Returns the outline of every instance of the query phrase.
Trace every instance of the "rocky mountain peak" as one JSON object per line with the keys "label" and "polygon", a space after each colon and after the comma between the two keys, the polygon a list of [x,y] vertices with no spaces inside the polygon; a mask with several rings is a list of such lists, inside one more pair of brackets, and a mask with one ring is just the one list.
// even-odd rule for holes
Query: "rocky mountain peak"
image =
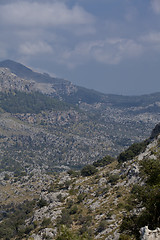
{"label": "rocky mountain peak", "polygon": [[[25,66],[21,64],[11,60],[7,60],[0,62],[0,70],[1,68],[0,78],[1,82],[6,83],[5,85],[6,85],[4,89],[13,89],[21,91],[26,91],[28,88],[28,91],[39,91],[45,94],[51,95],[55,97],[61,98],[61,95],[71,95],[69,94],[74,93],[78,90],[77,89],[72,83],[66,80],[59,78],[52,77],[48,74],[43,74],[32,70],[32,69]],[[22,87],[22,85],[26,85],[26,88]],[[18,87],[19,83],[21,85]],[[3,90],[3,85],[1,89]]]}
{"label": "rocky mountain peak", "polygon": [[25,66],[20,63],[10,60],[5,60],[1,62],[0,63],[0,67],[4,67],[10,69],[11,72],[19,76],[20,77],[24,78],[27,76],[25,75],[31,76],[33,71],[29,68]]}
{"label": "rocky mountain peak", "polygon": [[0,68],[0,91],[4,92],[5,91],[12,90],[16,90],[24,92],[30,92],[34,90],[34,83],[31,81],[29,81],[17,76],[15,73],[11,72],[9,68],[1,67]]}

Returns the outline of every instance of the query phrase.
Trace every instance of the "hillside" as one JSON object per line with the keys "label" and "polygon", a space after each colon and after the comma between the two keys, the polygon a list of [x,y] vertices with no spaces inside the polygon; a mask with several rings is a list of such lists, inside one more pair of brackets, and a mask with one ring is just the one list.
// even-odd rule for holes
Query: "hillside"
{"label": "hillside", "polygon": [[50,175],[43,173],[40,168],[26,172],[22,172],[20,175],[9,172],[4,172],[0,174],[1,185],[0,186],[1,197],[0,226],[0,233],[1,239],[29,239],[40,240],[44,239],[63,240],[93,240],[97,239],[106,240],[132,240],[142,239],[139,232],[142,227],[148,226],[152,230],[160,226],[159,186],[160,182],[159,176],[160,170],[160,123],[152,132],[151,137],[142,143],[130,146],[123,154],[128,157],[122,161],[122,154],[116,159],[108,156],[90,165],[85,166],[81,171],[75,171],[71,170],[59,174],[55,173]]}
{"label": "hillside", "polygon": [[152,129],[160,120],[160,93],[141,96],[123,96],[107,94],[103,94],[95,91],[76,86],[70,82],[62,79],[54,78],[45,73],[45,74],[38,73],[23,65],[10,60],[0,62],[0,147],[1,151],[0,166],[1,171],[4,170],[21,171],[25,170],[29,166],[33,168],[40,165],[42,170],[46,170],[51,172],[56,169],[65,169],[69,167],[78,168],[86,164],[91,163],[107,155],[116,156],[127,147],[133,143],[141,141],[148,137]]}

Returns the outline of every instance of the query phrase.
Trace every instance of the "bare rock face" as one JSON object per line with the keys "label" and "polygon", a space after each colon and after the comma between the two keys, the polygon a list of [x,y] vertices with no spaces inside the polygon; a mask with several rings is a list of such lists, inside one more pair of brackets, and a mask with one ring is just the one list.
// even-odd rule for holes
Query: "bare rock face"
{"label": "bare rock face", "polygon": [[146,227],[142,227],[140,231],[141,236],[141,240],[159,240],[160,238],[160,228],[156,228],[155,230],[150,230],[149,231],[148,226],[144,226]]}
{"label": "bare rock face", "polygon": [[15,90],[27,92],[32,92],[34,89],[34,82],[32,81],[28,81],[19,77],[10,71],[9,69],[5,68],[0,68],[0,91],[5,91],[11,89],[11,90]]}
{"label": "bare rock face", "polygon": [[[45,79],[44,74],[37,73],[38,79],[42,78],[40,82],[39,83],[37,79],[34,75],[35,73],[31,71],[33,73],[33,76],[28,78],[19,76],[11,71],[9,68],[1,67],[0,68],[0,91],[12,90],[16,90],[24,92],[27,92],[38,91],[44,94],[48,94],[54,96],[60,97],[60,95],[66,94],[67,96],[77,91],[77,87],[75,86],[70,82],[66,80],[53,78],[48,75]],[[47,78],[49,82],[45,82],[43,81],[47,81]]]}
{"label": "bare rock face", "polygon": [[35,240],[50,239],[54,239],[57,233],[57,231],[55,229],[51,228],[47,228],[43,229],[43,230],[38,233],[40,234],[33,234],[32,233],[31,238]]}
{"label": "bare rock face", "polygon": [[57,232],[57,231],[52,228],[47,228],[43,229],[41,233],[43,237],[45,235],[47,237],[52,239],[56,236]]}

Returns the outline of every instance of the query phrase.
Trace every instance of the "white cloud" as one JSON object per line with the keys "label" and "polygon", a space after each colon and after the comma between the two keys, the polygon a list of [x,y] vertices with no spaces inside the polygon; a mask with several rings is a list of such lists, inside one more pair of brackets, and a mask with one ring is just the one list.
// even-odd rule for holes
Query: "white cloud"
{"label": "white cloud", "polygon": [[160,0],[151,0],[151,4],[153,9],[155,13],[160,14]]}
{"label": "white cloud", "polygon": [[96,46],[93,50],[93,54],[96,60],[97,60],[103,63],[110,64],[117,64],[123,60],[128,58],[132,58],[138,56],[142,53],[142,47],[138,42],[137,44],[134,40],[128,39],[118,38],[120,39],[108,39],[103,42],[101,42],[101,44]]}
{"label": "white cloud", "polygon": [[[5,44],[3,49],[2,47],[0,53],[3,57],[8,54],[8,52],[17,57],[31,59],[34,57],[39,61],[38,57],[43,54],[43,58],[51,57],[55,63],[62,64],[71,67],[75,67],[79,65],[85,64],[90,61],[93,61],[105,64],[118,64],[127,59],[132,59],[141,56],[143,53],[160,48],[160,33],[156,32],[150,33],[140,37],[135,35],[134,30],[130,29],[130,24],[126,23],[126,20],[133,23],[137,15],[136,9],[132,7],[127,8],[127,15],[124,16],[125,22],[106,18],[101,20],[95,17],[86,10],[75,3],[74,7],[69,7],[69,1],[61,0],[44,1],[40,0],[17,0],[13,1],[7,1],[8,3],[0,5],[0,18],[1,40]],[[152,0],[152,6],[155,12],[160,11],[160,1]],[[131,18],[129,13],[133,13]]]}
{"label": "white cloud", "polygon": [[[12,52],[11,59],[13,55],[17,56],[21,58],[32,56],[31,57],[41,54],[50,54],[56,52],[58,56],[61,56],[62,49],[67,49],[67,46],[71,44],[71,41],[75,43],[78,38],[82,38],[86,35],[89,35],[95,33],[94,23],[95,20],[93,16],[81,7],[76,5],[70,7],[62,1],[56,0],[51,1],[53,2],[45,1],[21,1],[15,0],[17,1],[11,1],[5,4],[0,4],[0,25],[1,33],[3,32],[1,39],[3,43],[7,43],[4,48],[3,52]],[[6,55],[1,53],[4,57]]]}
{"label": "white cloud", "polygon": [[21,45],[19,49],[20,53],[26,55],[33,55],[51,53],[53,52],[52,47],[47,43],[40,41],[38,42],[33,42],[35,43],[27,42],[26,42],[22,44]]}
{"label": "white cloud", "polygon": [[61,62],[65,63],[70,67],[74,67],[79,64],[84,64],[84,61],[94,60],[105,64],[117,64],[124,60],[124,59],[133,58],[141,55],[143,51],[143,46],[139,43],[135,42],[134,40],[128,39],[124,39],[120,38],[118,39],[114,38],[116,39],[109,39],[98,41],[93,41],[82,43],[76,46],[74,50],[65,50],[61,58]]}
{"label": "white cloud", "polygon": [[140,38],[142,41],[147,42],[153,44],[160,43],[160,32],[151,32],[145,35]]}
{"label": "white cloud", "polygon": [[151,32],[149,33],[144,35],[140,37],[140,40],[143,45],[145,49],[145,52],[149,52],[147,53],[151,52],[153,54],[159,54],[160,50],[160,32]]}
{"label": "white cloud", "polygon": [[19,1],[17,2],[12,2],[8,4],[4,5],[1,5],[0,12],[0,16],[1,22],[4,22],[5,24],[17,26],[28,27],[37,27],[51,26],[55,27],[58,26],[77,25],[81,25],[92,24],[94,21],[94,17],[82,8],[80,6],[76,6],[76,5],[72,8],[67,7],[67,5],[62,2],[56,1],[52,3]]}

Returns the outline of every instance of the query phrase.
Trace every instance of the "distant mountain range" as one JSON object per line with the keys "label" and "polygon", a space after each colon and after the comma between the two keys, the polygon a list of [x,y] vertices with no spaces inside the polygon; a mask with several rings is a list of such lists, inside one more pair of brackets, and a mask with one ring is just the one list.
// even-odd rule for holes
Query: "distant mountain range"
{"label": "distant mountain range", "polygon": [[70,82],[66,80],[59,78],[51,77],[49,74],[45,73],[42,74],[34,71],[31,69],[19,63],[15,62],[11,60],[6,60],[1,62],[0,63],[0,68],[9,68],[10,72],[14,74],[24,82],[27,84],[30,91],[32,90],[31,86],[29,85],[30,81],[34,86],[34,90],[38,90],[44,93],[61,98],[66,101],[77,104],[80,102],[90,104],[97,103],[99,102],[108,104],[112,106],[127,107],[141,107],[147,106],[151,104],[157,103],[160,99],[160,92],[155,93],[146,95],[138,96],[126,96],[110,94],[104,94],[99,92],[74,85]]}
{"label": "distant mountain range", "polygon": [[109,154],[115,156],[131,144],[142,140],[148,137],[152,129],[160,120],[160,93],[149,94],[140,96],[123,96],[111,94],[105,94],[92,90],[77,86],[66,80],[52,77],[46,73],[42,74],[34,71],[27,67],[19,63],[9,60],[0,62],[0,149],[1,153],[0,168],[2,170],[13,169],[23,169],[30,167],[40,166],[47,171],[54,169],[73,167],[79,167],[99,159]]}

